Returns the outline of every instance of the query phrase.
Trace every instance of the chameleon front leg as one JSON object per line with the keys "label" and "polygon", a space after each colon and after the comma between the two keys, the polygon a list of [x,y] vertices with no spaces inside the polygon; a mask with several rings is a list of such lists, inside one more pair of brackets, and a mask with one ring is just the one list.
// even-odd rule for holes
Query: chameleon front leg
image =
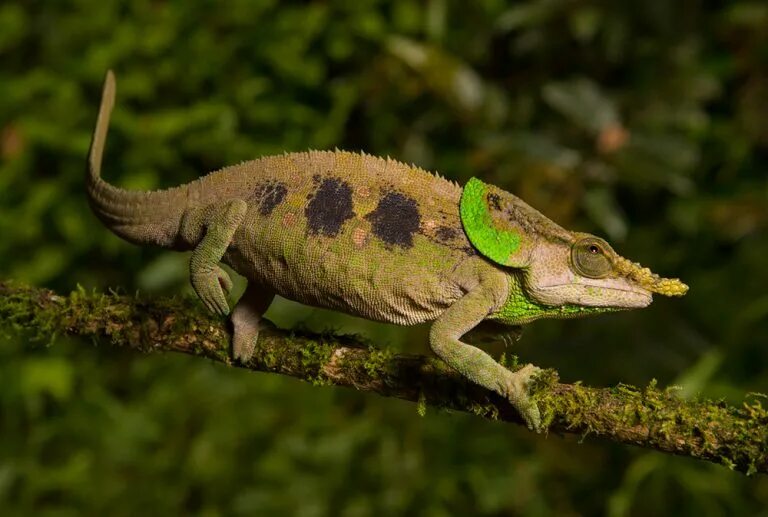
{"label": "chameleon front leg", "polygon": [[193,288],[203,303],[209,311],[222,316],[229,314],[229,307],[226,297],[227,292],[232,288],[232,282],[229,275],[218,265],[232,240],[235,232],[243,220],[247,209],[247,202],[236,198],[220,206],[209,207],[204,214],[204,235],[193,251],[190,261],[190,278]]}
{"label": "chameleon front leg", "polygon": [[233,326],[233,357],[242,363],[248,362],[252,356],[257,342],[259,332],[263,327],[262,315],[267,309],[276,295],[273,290],[265,286],[260,285],[254,282],[249,282],[245,292],[235,306],[232,312],[231,319]]}
{"label": "chameleon front leg", "polygon": [[529,429],[540,431],[541,419],[539,410],[528,394],[528,386],[531,380],[541,369],[530,364],[515,372],[507,370],[485,352],[460,340],[462,336],[479,324],[497,305],[500,293],[506,288],[495,282],[481,284],[450,306],[433,324],[430,331],[430,344],[433,351],[450,366],[472,381],[507,398],[521,414]]}

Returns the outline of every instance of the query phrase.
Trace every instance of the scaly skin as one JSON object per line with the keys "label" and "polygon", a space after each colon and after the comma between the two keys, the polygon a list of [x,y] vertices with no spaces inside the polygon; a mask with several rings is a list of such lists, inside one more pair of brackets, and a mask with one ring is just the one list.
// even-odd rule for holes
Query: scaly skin
{"label": "scaly skin", "polygon": [[[246,363],[253,353],[264,313],[276,294],[310,305],[334,309],[365,318],[404,325],[431,321],[430,346],[439,357],[467,378],[510,399],[532,429],[540,430],[540,413],[528,395],[528,383],[539,370],[530,364],[515,373],[507,370],[482,351],[460,339],[484,320],[513,326],[544,317],[566,317],[644,306],[651,302],[650,291],[681,295],[686,288],[679,281],[663,279],[615,254],[606,243],[586,235],[566,231],[509,193],[474,179],[463,188],[436,175],[393,160],[340,151],[314,151],[262,158],[219,170],[186,185],[162,191],[129,192],[110,185],[100,178],[101,159],[115,94],[114,76],[108,71],[89,158],[87,186],[91,208],[110,230],[133,243],[158,245],[173,250],[193,250],[189,273],[193,288],[208,309],[223,316],[230,313],[227,297],[232,282],[219,264],[223,262],[248,279],[248,288],[230,314],[234,329],[233,355]],[[599,251],[591,250],[592,238]]]}

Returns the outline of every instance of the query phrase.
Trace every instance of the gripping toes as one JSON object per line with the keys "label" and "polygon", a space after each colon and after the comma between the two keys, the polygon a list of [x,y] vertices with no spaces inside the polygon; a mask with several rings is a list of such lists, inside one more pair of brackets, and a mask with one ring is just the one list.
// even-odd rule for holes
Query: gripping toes
{"label": "gripping toes", "polygon": [[241,330],[240,331],[236,328],[233,338],[233,353],[234,359],[242,363],[247,363],[253,355],[258,338],[258,329],[252,330],[249,332]]}
{"label": "gripping toes", "polygon": [[248,321],[244,321],[233,316],[232,321],[234,328],[233,343],[232,343],[234,359],[242,363],[246,363],[252,358],[258,341],[259,333],[262,330],[273,327],[268,321],[263,319]]}
{"label": "gripping toes", "polygon": [[266,329],[271,329],[275,326],[267,320],[248,312],[242,310],[242,306],[237,306],[232,314],[232,325],[234,328],[234,334],[232,338],[232,354],[236,360],[242,363],[246,363],[250,361],[259,339],[259,332]]}
{"label": "gripping toes", "polygon": [[234,359],[242,363],[247,363],[253,355],[260,331],[273,325],[261,317],[274,297],[274,292],[263,286],[250,282],[245,292],[232,311],[231,320],[233,327],[233,339],[232,348]]}
{"label": "gripping toes", "polygon": [[198,296],[209,311],[220,316],[225,316],[229,314],[229,307],[226,296],[232,286],[232,282],[227,272],[217,265],[212,268],[198,272],[191,276],[191,282],[194,289]]}
{"label": "gripping toes", "polygon": [[529,391],[531,381],[543,370],[531,364],[528,364],[518,371],[511,373],[507,383],[507,396],[512,404],[520,413],[529,429],[538,432],[542,432],[541,417],[539,408],[531,398]]}

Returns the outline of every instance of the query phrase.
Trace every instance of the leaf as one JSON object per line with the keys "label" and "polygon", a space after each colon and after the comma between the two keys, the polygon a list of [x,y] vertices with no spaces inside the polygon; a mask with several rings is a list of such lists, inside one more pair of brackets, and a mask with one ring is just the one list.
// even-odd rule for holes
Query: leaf
{"label": "leaf", "polygon": [[471,67],[437,47],[398,36],[388,38],[386,46],[387,50],[421,75],[428,87],[436,93],[463,111],[469,114],[476,114],[481,108],[486,96],[486,89],[482,80]]}
{"label": "leaf", "polygon": [[577,78],[572,80],[563,82],[551,82],[544,85],[542,92],[545,102],[558,112],[582,128],[594,134],[599,134],[604,128],[619,125],[619,116],[613,103],[600,89],[593,81],[585,78]]}

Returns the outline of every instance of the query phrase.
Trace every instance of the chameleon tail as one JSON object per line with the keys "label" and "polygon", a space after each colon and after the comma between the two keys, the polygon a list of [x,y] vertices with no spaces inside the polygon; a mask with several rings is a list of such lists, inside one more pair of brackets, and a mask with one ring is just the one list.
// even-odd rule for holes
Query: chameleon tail
{"label": "chameleon tail", "polygon": [[94,213],[112,231],[119,236],[131,242],[139,244],[153,244],[169,248],[174,247],[179,227],[187,202],[187,193],[188,189],[186,185],[165,190],[146,192],[125,190],[112,185],[101,179],[101,165],[110,117],[115,102],[115,77],[111,70],[106,75],[99,112],[90,147],[86,180],[89,203]]}

